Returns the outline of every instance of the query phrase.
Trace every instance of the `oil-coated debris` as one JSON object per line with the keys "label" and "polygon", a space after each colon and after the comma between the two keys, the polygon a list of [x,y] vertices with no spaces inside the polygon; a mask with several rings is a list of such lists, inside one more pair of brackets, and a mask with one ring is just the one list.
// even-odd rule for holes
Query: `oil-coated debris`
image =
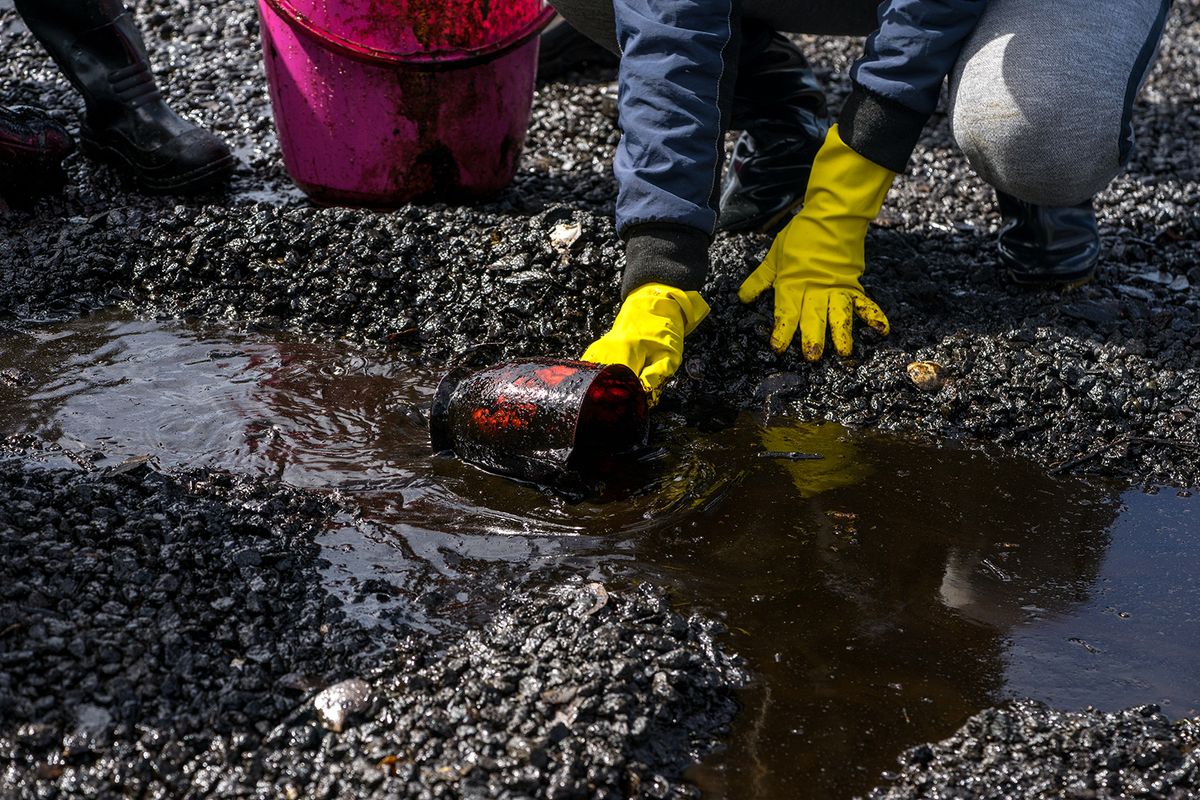
{"label": "oil-coated debris", "polygon": [[957,800],[1000,800],[1004,798],[1060,798],[1100,800],[1132,797],[1187,800],[1200,794],[1200,721],[1171,722],[1157,706],[1149,705],[1114,713],[1057,711],[1034,701],[1023,701],[978,713],[947,740],[910,749],[899,760],[899,770],[885,774],[883,784],[868,795],[869,800],[915,800],[919,798],[953,798]]}
{"label": "oil-coated debris", "polygon": [[367,710],[371,704],[372,696],[371,687],[362,679],[352,678],[340,682],[323,690],[314,697],[313,703],[318,719],[324,727],[334,732],[342,732],[349,719]]}
{"label": "oil-coated debris", "polygon": [[681,617],[658,589],[648,586],[616,588],[578,581],[542,590],[497,587],[507,598],[485,624],[439,636],[397,625],[365,629],[321,587],[318,536],[332,511],[328,502],[282,486],[199,472],[175,477],[144,468],[120,471],[57,469],[0,451],[0,797],[313,797],[623,797],[629,784],[664,786],[664,797],[696,796],[681,774],[726,733],[737,707],[733,691],[747,679],[737,661],[721,652],[721,627],[698,616]]}
{"label": "oil-coated debris", "polygon": [[909,364],[906,369],[907,374],[915,386],[923,392],[935,393],[941,389],[945,383],[945,369],[942,365],[932,361],[916,361]]}
{"label": "oil-coated debris", "polygon": [[[543,797],[688,795],[681,771],[725,730],[739,677],[704,620],[680,618],[655,590],[617,591],[593,614],[598,595],[577,585],[557,595],[514,593],[511,605],[448,649],[431,648],[414,632],[384,642],[347,620],[317,579],[315,532],[325,511],[313,499],[289,490],[199,475],[181,481],[140,466],[115,476],[28,468],[10,460],[0,470],[0,796]],[[0,316],[59,316],[124,302],[139,311],[343,338],[394,352],[396,359],[444,365],[486,347],[489,358],[576,356],[612,323],[623,257],[613,226],[615,125],[611,70],[540,85],[521,171],[509,191],[476,207],[415,206],[388,213],[309,206],[283,172],[261,69],[254,5],[228,0],[142,0],[134,9],[159,75],[175,107],[228,139],[243,162],[229,193],[197,198],[145,197],[123,188],[110,169],[77,154],[67,162],[70,183],[63,194],[0,216]],[[1183,443],[1200,440],[1200,88],[1200,2],[1175,2],[1159,58],[1132,117],[1138,143],[1126,172],[1096,199],[1105,248],[1097,279],[1074,292],[1030,291],[1011,285],[997,268],[991,240],[999,224],[992,193],[956,151],[945,115],[937,114],[868,238],[865,287],[892,320],[889,338],[856,329],[854,358],[806,364],[797,350],[778,357],[769,350],[770,296],[744,307],[735,290],[770,245],[762,235],[718,236],[705,294],[714,312],[689,340],[685,367],[667,393],[667,404],[737,406],[1001,447],[1057,469],[1193,487],[1200,481],[1200,461]],[[917,748],[882,797],[1005,797],[1061,777],[1078,797],[1195,795],[1195,732],[1140,713],[1071,715],[1022,707],[978,714],[949,746]],[[2,2],[4,102],[42,105],[73,127],[83,104]],[[381,701],[338,735],[317,721],[307,692],[354,675],[376,687]],[[803,46],[839,108],[861,40],[804,37]],[[905,367],[915,360],[954,365],[954,380],[935,393],[913,392]],[[18,365],[5,365],[0,389],[27,381]],[[250,545],[260,552],[258,564],[231,560]],[[1173,276],[1167,284],[1137,280],[1147,272]],[[630,630],[659,647],[630,647]],[[551,238],[572,236],[568,259]]]}

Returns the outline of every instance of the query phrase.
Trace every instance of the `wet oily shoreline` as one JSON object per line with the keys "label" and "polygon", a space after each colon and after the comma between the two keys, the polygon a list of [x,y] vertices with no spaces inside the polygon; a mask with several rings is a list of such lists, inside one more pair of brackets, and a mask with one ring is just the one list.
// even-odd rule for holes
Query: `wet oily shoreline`
{"label": "wet oily shoreline", "polygon": [[[592,794],[587,785],[609,787],[599,796],[619,796],[630,782],[662,787],[663,796],[690,796],[690,789],[675,782],[692,755],[710,748],[735,710],[730,688],[741,681],[739,669],[713,646],[711,623],[681,617],[650,587],[606,590],[606,604],[592,613],[597,591],[578,583],[529,592],[513,591],[486,625],[471,628],[451,644],[393,626],[366,628],[354,622],[320,586],[312,536],[313,500],[280,488],[197,476],[182,482],[140,467],[90,475],[0,460],[5,591],[0,603],[10,623],[0,638],[0,705],[8,721],[0,732],[0,791],[7,797],[39,797],[50,791],[73,797],[231,795],[254,791],[275,796],[375,797],[386,791],[414,797],[543,792],[552,785],[571,796]],[[320,719],[313,696],[351,674],[369,680],[368,698],[350,705],[344,725]],[[630,658],[630,635],[664,644],[660,656]]]}
{"label": "wet oily shoreline", "polygon": [[[767,243],[755,236],[722,238],[716,245],[714,274],[706,291],[715,312],[690,340],[688,358],[668,397],[682,404],[762,408],[860,426],[916,433],[978,445],[994,442],[1055,469],[1193,487],[1200,479],[1200,288],[1177,291],[1155,283],[1136,294],[1123,293],[1120,273],[1070,294],[1028,292],[965,273],[959,263],[966,253],[988,251],[982,234],[960,241],[879,229],[869,243],[880,267],[873,278],[893,320],[894,334],[883,340],[863,330],[853,359],[804,364],[795,353],[778,358],[765,346],[771,308],[738,304],[735,288]],[[38,315],[64,307],[71,313],[129,297],[129,307],[177,318],[225,321],[253,330],[288,330],[318,339],[348,338],[403,361],[437,368],[468,357],[481,365],[509,358],[575,356],[610,323],[621,259],[609,221],[598,215],[559,207],[536,214],[502,214],[488,209],[408,208],[387,216],[340,210],[233,207],[107,214],[63,227],[59,221],[10,228],[5,282],[17,291],[0,302]],[[933,392],[918,389],[907,370],[913,362],[938,363],[942,378]],[[554,248],[551,234],[563,222],[580,225],[581,235],[566,254]],[[923,255],[921,272],[899,257],[915,246]],[[48,269],[43,246],[53,240]]]}
{"label": "wet oily shoreline", "polygon": [[[1200,694],[1192,679],[1196,511],[1192,498],[1048,476],[1035,465],[781,417],[657,414],[652,451],[598,495],[577,502],[558,498],[429,453],[422,413],[437,376],[356,350],[108,313],[54,325],[24,325],[0,339],[6,382],[0,432],[25,454],[7,465],[6,486],[35,487],[0,516],[20,536],[7,540],[11,610],[22,622],[0,639],[9,681],[0,703],[23,720],[6,742],[25,765],[2,778],[23,791],[50,781],[69,791],[114,785],[147,758],[176,783],[145,784],[168,797],[184,783],[225,795],[250,785],[285,793],[323,787],[368,798],[402,785],[411,796],[484,796],[687,795],[693,783],[713,797],[791,797],[799,781],[817,797],[864,794],[915,744],[943,739],[970,716],[1010,697],[1036,697],[1065,708],[1160,704],[1168,720],[1196,717]],[[884,792],[948,784],[1021,750],[993,747],[991,761],[911,762]],[[319,691],[348,678],[366,681],[368,697],[336,733],[317,714]],[[181,676],[150,642],[163,624],[185,630]],[[121,619],[160,609],[126,641]],[[1098,716],[1069,724],[1104,730],[1123,720]],[[56,665],[53,680],[28,683],[44,662]],[[772,457],[772,453],[819,453],[815,462]],[[63,563],[86,584],[55,579]],[[164,739],[181,746],[150,756]],[[160,556],[159,535],[175,542]]]}
{"label": "wet oily shoreline", "polygon": [[[612,321],[623,258],[612,227],[613,75],[599,70],[539,86],[520,173],[501,197],[474,207],[414,206],[389,213],[309,207],[284,173],[271,121],[252,4],[142,0],[134,10],[173,106],[227,138],[242,162],[229,193],[186,199],[131,194],[106,167],[74,155],[65,193],[0,218],[0,768],[0,796],[207,796],[624,797],[1004,797],[1039,791],[1079,797],[1196,796],[1196,500],[1175,488],[1200,483],[1200,87],[1200,3],[1175,2],[1160,56],[1132,119],[1139,144],[1126,172],[1095,200],[1105,249],[1097,280],[1073,292],[1030,292],[1013,287],[995,268],[993,191],[968,170],[939,111],[869,237],[866,288],[890,315],[892,336],[860,335],[854,358],[811,364],[769,352],[770,305],[740,306],[735,289],[770,244],[761,236],[719,236],[705,296],[713,306],[656,421],[655,449],[598,496],[571,503],[427,454],[421,408],[446,365],[577,354]],[[46,106],[72,128],[81,102],[1,0],[6,58],[0,76],[3,101]],[[805,37],[802,45],[838,108],[859,40]],[[318,693],[355,678],[371,689],[337,734],[315,716]],[[941,365],[941,387],[922,392],[906,371],[917,360]],[[819,462],[759,458],[762,451],[821,451]],[[562,225],[579,227],[570,243],[552,236]]]}

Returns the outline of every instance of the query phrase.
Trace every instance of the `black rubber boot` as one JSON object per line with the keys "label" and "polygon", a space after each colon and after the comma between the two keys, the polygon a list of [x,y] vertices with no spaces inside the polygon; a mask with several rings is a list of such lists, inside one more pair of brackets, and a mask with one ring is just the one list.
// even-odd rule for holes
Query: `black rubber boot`
{"label": "black rubber boot", "polygon": [[539,51],[538,78],[545,80],[558,78],[570,71],[591,65],[606,67],[616,67],[619,63],[618,55],[606,49],[581,33],[560,16],[557,16],[540,36]]}
{"label": "black rubber boot", "polygon": [[1084,284],[1094,276],[1101,248],[1097,223],[1091,200],[1072,207],[1052,207],[1035,205],[997,191],[998,202],[1003,220],[997,243],[1001,263],[1015,283],[1034,286],[1074,286]]}
{"label": "black rubber boot", "polygon": [[63,160],[73,152],[75,145],[68,131],[41,110],[28,107],[0,108],[0,175],[4,176],[0,188],[0,194],[10,201],[19,204],[37,197],[58,191],[65,183],[66,177],[61,165]]}
{"label": "black rubber boot", "polygon": [[165,103],[151,73],[143,41],[130,15],[118,0],[17,0],[16,6],[28,26],[86,101],[86,116],[80,135],[86,153],[116,165],[143,190],[165,193],[187,193],[207,188],[226,180],[235,163],[229,149],[212,134],[181,118]]}
{"label": "black rubber boot", "polygon": [[773,233],[784,226],[802,203],[813,161],[830,127],[825,96],[803,54],[784,36],[758,23],[748,20],[744,22],[742,46],[732,114],[732,128],[744,131],[737,141],[722,184],[718,229],[729,231],[759,231]]}

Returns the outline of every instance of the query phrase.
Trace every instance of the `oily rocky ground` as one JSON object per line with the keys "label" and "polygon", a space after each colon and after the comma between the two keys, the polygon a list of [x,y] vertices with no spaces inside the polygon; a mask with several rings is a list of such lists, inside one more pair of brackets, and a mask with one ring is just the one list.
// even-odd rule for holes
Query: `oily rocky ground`
{"label": "oily rocky ground", "polygon": [[[715,645],[716,624],[678,615],[659,591],[648,586],[616,588],[576,580],[547,590],[511,593],[488,620],[448,644],[397,625],[369,630],[352,620],[321,586],[318,534],[329,502],[274,485],[207,474],[163,475],[142,459],[92,473],[0,456],[0,797],[94,797],[686,797],[695,793],[678,776],[723,733],[736,708],[732,689],[744,680],[741,669]],[[325,690],[346,680],[363,682],[343,724],[317,715]]]}
{"label": "oily rocky ground", "polygon": [[1200,780],[1200,727],[1195,720],[1172,722],[1153,704],[1114,713],[1056,711],[1034,701],[1022,701],[976,714],[951,737],[935,744],[914,747],[901,756],[899,772],[886,774],[887,784],[872,791],[868,800],[980,800],[984,798],[1112,798],[1147,797],[1183,800],[1196,797]]}
{"label": "oily rocky ground", "polygon": [[[363,632],[320,590],[314,535],[327,510],[308,497],[274,486],[208,475],[166,476],[137,465],[119,474],[33,467],[24,456],[0,464],[0,796],[181,795],[344,796],[586,796],[594,791],[662,797],[689,791],[677,778],[690,755],[708,749],[733,711],[730,690],[741,678],[702,619],[680,620],[654,590],[625,587],[604,593],[580,584],[516,595],[487,622],[444,651],[405,629]],[[612,320],[622,258],[610,223],[615,189],[608,163],[617,138],[611,75],[598,70],[540,86],[521,172],[501,198],[475,207],[415,206],[387,214],[311,207],[292,189],[279,159],[261,67],[253,5],[229,0],[145,0],[134,5],[161,78],[174,105],[227,138],[243,163],[229,192],[198,198],[147,198],[122,188],[108,169],[75,155],[65,193],[0,217],[0,311],[26,317],[75,315],[104,304],[347,339],[437,365],[461,358],[577,353]],[[1096,281],[1069,293],[1019,290],[996,271],[990,243],[998,222],[989,193],[953,148],[943,115],[937,115],[869,241],[867,286],[894,323],[888,340],[861,333],[854,359],[813,365],[766,350],[769,306],[741,307],[734,290],[769,244],[760,236],[720,237],[706,294],[715,312],[693,338],[671,404],[747,406],[1001,446],[1057,468],[1188,487],[1200,480],[1200,219],[1194,210],[1200,197],[1200,2],[1176,2],[1161,56],[1134,116],[1140,144],[1128,171],[1096,200],[1107,250]],[[979,797],[1019,796],[1057,764],[1083,797],[1135,794],[1133,784],[1106,785],[1118,767],[1121,782],[1186,773],[1157,796],[1200,789],[1193,763],[1194,732],[1139,713],[1070,715],[1026,706],[984,712],[947,742],[910,754],[880,797],[963,796],[968,783]],[[75,129],[79,101],[2,0],[0,100],[44,106]],[[356,676],[372,686],[366,706],[341,735],[328,731],[314,718],[309,695],[331,682]],[[856,41],[804,39],[807,51],[839,100]],[[935,359],[950,375],[941,392],[922,394],[904,374],[913,359]],[[581,237],[564,255],[548,236],[560,221],[578,223]]]}

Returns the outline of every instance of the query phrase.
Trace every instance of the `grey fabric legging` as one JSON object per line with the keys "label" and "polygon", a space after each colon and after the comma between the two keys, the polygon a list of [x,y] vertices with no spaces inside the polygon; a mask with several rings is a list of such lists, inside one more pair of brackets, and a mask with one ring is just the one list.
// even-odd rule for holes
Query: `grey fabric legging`
{"label": "grey fabric legging", "polygon": [[[949,80],[953,136],[975,170],[994,187],[1026,201],[1051,206],[1075,205],[1105,188],[1127,160],[1133,140],[1131,113],[1135,97],[1153,64],[1169,0],[992,0],[965,47]],[[875,29],[878,0],[742,0],[742,17],[763,21],[781,32],[864,35]],[[612,0],[554,0],[555,7],[579,30],[614,52],[617,48]]]}

